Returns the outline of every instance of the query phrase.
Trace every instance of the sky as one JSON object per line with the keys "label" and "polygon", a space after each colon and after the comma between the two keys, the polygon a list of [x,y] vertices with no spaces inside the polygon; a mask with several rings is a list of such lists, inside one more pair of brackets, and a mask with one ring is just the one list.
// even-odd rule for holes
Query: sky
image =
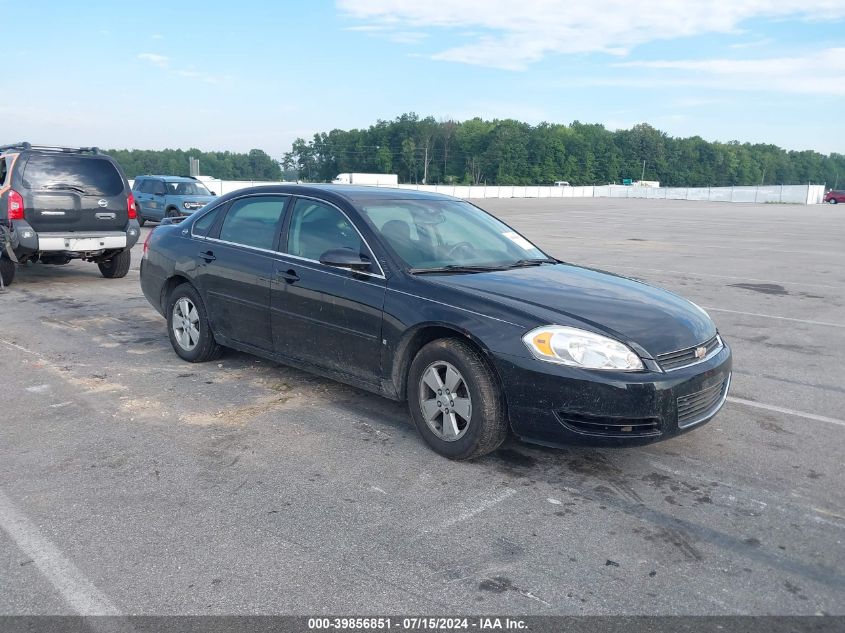
{"label": "sky", "polygon": [[295,139],[334,129],[363,128],[409,111],[438,119],[513,118],[530,123],[582,121],[620,130],[644,121],[674,136],[700,136],[708,140],[770,143],[790,149],[845,153],[845,0],[591,0],[587,2],[540,0],[353,0],[290,2],[193,0],[130,2],[91,0],[32,2],[0,0],[0,14],[5,35],[3,88],[0,92],[0,142],[20,141],[115,148],[190,148],[239,151],[260,148],[279,159]]}

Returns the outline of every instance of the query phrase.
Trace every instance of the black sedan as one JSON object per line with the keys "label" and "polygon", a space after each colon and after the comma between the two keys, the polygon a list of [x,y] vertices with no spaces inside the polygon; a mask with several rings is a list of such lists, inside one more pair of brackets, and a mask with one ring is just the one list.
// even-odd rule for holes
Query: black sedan
{"label": "black sedan", "polygon": [[412,418],[425,441],[441,456],[467,460],[495,450],[511,431],[522,439],[554,446],[571,443],[640,444],[677,435],[709,421],[725,403],[731,379],[731,353],[709,316],[698,306],[674,294],[634,280],[559,261],[544,252],[519,233],[472,204],[446,196],[404,190],[363,187],[294,185],[249,188],[221,197],[195,215],[160,226],[146,238],[140,283],[148,300],[166,319],[173,350],[186,361],[199,362],[217,358],[223,346],[277,360],[398,400],[407,400]]}

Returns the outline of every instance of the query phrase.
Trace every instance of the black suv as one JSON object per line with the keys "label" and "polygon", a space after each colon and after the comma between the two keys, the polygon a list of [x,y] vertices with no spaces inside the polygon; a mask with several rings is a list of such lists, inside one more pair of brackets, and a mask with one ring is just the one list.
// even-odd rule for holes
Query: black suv
{"label": "black suv", "polygon": [[33,262],[60,265],[76,259],[97,263],[103,276],[109,278],[125,277],[130,265],[130,250],[140,236],[134,199],[124,174],[115,160],[93,148],[73,148],[38,146],[24,142],[0,147],[0,271],[4,284],[10,284],[15,274],[15,263]]}

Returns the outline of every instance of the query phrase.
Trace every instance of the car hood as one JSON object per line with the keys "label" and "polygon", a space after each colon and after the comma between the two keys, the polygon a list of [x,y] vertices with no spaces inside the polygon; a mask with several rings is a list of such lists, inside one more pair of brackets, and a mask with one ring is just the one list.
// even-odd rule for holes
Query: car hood
{"label": "car hood", "polygon": [[635,280],[600,271],[567,264],[556,264],[471,274],[440,275],[427,278],[433,283],[461,290],[507,307],[510,311],[530,315],[544,324],[573,325],[606,334],[635,347],[651,356],[694,346],[711,339],[717,332],[712,320],[697,306],[675,294]]}
{"label": "car hood", "polygon": [[190,201],[203,202],[207,203],[210,202],[216,198],[216,196],[202,195],[175,195],[170,197],[182,201]]}

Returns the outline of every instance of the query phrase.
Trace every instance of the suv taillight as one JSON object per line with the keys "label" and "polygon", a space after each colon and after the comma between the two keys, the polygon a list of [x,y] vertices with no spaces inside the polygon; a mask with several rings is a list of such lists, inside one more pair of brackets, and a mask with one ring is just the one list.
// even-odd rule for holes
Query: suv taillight
{"label": "suv taillight", "polygon": [[150,240],[155,229],[155,227],[150,231],[146,237],[143,245],[142,258],[146,259],[148,255],[149,245]]}
{"label": "suv taillight", "polygon": [[8,205],[7,209],[8,213],[8,220],[23,220],[25,211],[23,197],[13,189],[9,191],[8,198]]}
{"label": "suv taillight", "polygon": [[135,201],[133,194],[131,192],[128,194],[127,203],[128,217],[131,221],[131,219],[137,219],[137,213]]}

